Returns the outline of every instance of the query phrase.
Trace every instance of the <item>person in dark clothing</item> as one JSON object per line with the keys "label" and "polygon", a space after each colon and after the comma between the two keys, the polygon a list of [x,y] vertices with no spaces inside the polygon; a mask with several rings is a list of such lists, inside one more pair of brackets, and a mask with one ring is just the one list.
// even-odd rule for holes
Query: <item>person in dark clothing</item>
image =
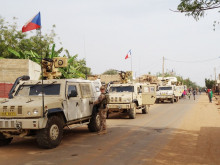
{"label": "person in dark clothing", "polygon": [[195,101],[196,90],[193,90],[193,95]]}

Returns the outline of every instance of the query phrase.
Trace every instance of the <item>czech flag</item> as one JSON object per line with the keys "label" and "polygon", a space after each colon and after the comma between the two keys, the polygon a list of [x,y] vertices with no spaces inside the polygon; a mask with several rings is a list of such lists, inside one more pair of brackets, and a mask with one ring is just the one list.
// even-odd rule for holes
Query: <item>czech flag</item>
{"label": "czech flag", "polygon": [[131,55],[131,50],[129,50],[125,58],[126,59],[128,59]]}
{"label": "czech flag", "polygon": [[22,27],[22,32],[26,32],[32,30],[41,28],[41,21],[40,12],[36,15],[30,20]]}

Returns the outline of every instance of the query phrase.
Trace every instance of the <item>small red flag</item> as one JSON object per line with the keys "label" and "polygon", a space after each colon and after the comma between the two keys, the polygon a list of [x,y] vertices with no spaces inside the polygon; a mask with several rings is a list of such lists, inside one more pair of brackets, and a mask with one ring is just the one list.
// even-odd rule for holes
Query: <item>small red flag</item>
{"label": "small red flag", "polygon": [[130,49],[125,57],[125,59],[128,59],[131,55],[131,51]]}

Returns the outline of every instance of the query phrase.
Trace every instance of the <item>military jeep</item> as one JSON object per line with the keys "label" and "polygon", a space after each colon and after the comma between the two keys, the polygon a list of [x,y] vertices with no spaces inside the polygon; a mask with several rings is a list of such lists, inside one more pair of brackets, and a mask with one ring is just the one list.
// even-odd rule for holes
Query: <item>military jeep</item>
{"label": "military jeep", "polygon": [[129,117],[130,119],[134,119],[136,116],[136,109],[138,109],[142,110],[142,114],[147,114],[149,110],[149,106],[153,104],[154,104],[156,97],[156,86],[151,84],[129,83],[125,84],[113,84],[109,86],[109,102],[107,106],[108,108],[107,118],[110,113],[120,112],[118,113],[126,113]]}
{"label": "military jeep", "polygon": [[94,81],[75,79],[68,79],[63,80],[59,79],[44,80],[42,86],[42,81],[24,80],[21,78],[12,89],[10,95],[10,99],[1,100],[0,105],[0,145],[5,145],[10,143],[15,136],[27,138],[35,138],[39,146],[43,148],[54,148],[59,145],[62,139],[64,127],[73,128],[83,125],[88,125],[88,129],[93,132],[100,130],[100,117],[95,106],[94,108],[93,103],[96,100],[100,93],[99,89],[101,84],[98,80]]}

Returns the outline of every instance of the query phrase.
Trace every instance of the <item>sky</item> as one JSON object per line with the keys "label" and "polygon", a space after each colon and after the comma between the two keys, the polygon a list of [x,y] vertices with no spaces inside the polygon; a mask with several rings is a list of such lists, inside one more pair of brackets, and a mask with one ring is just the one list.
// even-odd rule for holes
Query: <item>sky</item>
{"label": "sky", "polygon": [[[164,65],[166,71],[173,71],[184,78],[189,78],[194,82],[201,86],[205,85],[204,78],[215,79],[215,67],[217,76],[220,71],[220,48],[219,44],[220,38],[220,24],[214,32],[213,27],[213,22],[220,19],[220,14],[216,10],[208,11],[206,16],[198,21],[181,13],[170,11],[175,10],[180,2],[180,0],[61,0],[39,0],[35,1],[27,0],[0,0],[0,14],[6,21],[11,22],[13,17],[19,18],[16,21],[21,30],[24,24],[40,11],[41,15],[42,34],[49,33],[53,25],[56,25],[55,32],[58,36],[57,43],[62,42],[62,45],[57,44],[57,48],[63,47],[69,51],[71,55],[78,54],[79,59],[85,58],[88,67],[90,67],[93,74],[100,74],[109,69],[115,69],[121,71],[128,71],[132,69],[135,77],[148,73],[155,74],[162,71],[163,56],[165,58]],[[124,59],[129,50],[131,50],[131,58]]]}

